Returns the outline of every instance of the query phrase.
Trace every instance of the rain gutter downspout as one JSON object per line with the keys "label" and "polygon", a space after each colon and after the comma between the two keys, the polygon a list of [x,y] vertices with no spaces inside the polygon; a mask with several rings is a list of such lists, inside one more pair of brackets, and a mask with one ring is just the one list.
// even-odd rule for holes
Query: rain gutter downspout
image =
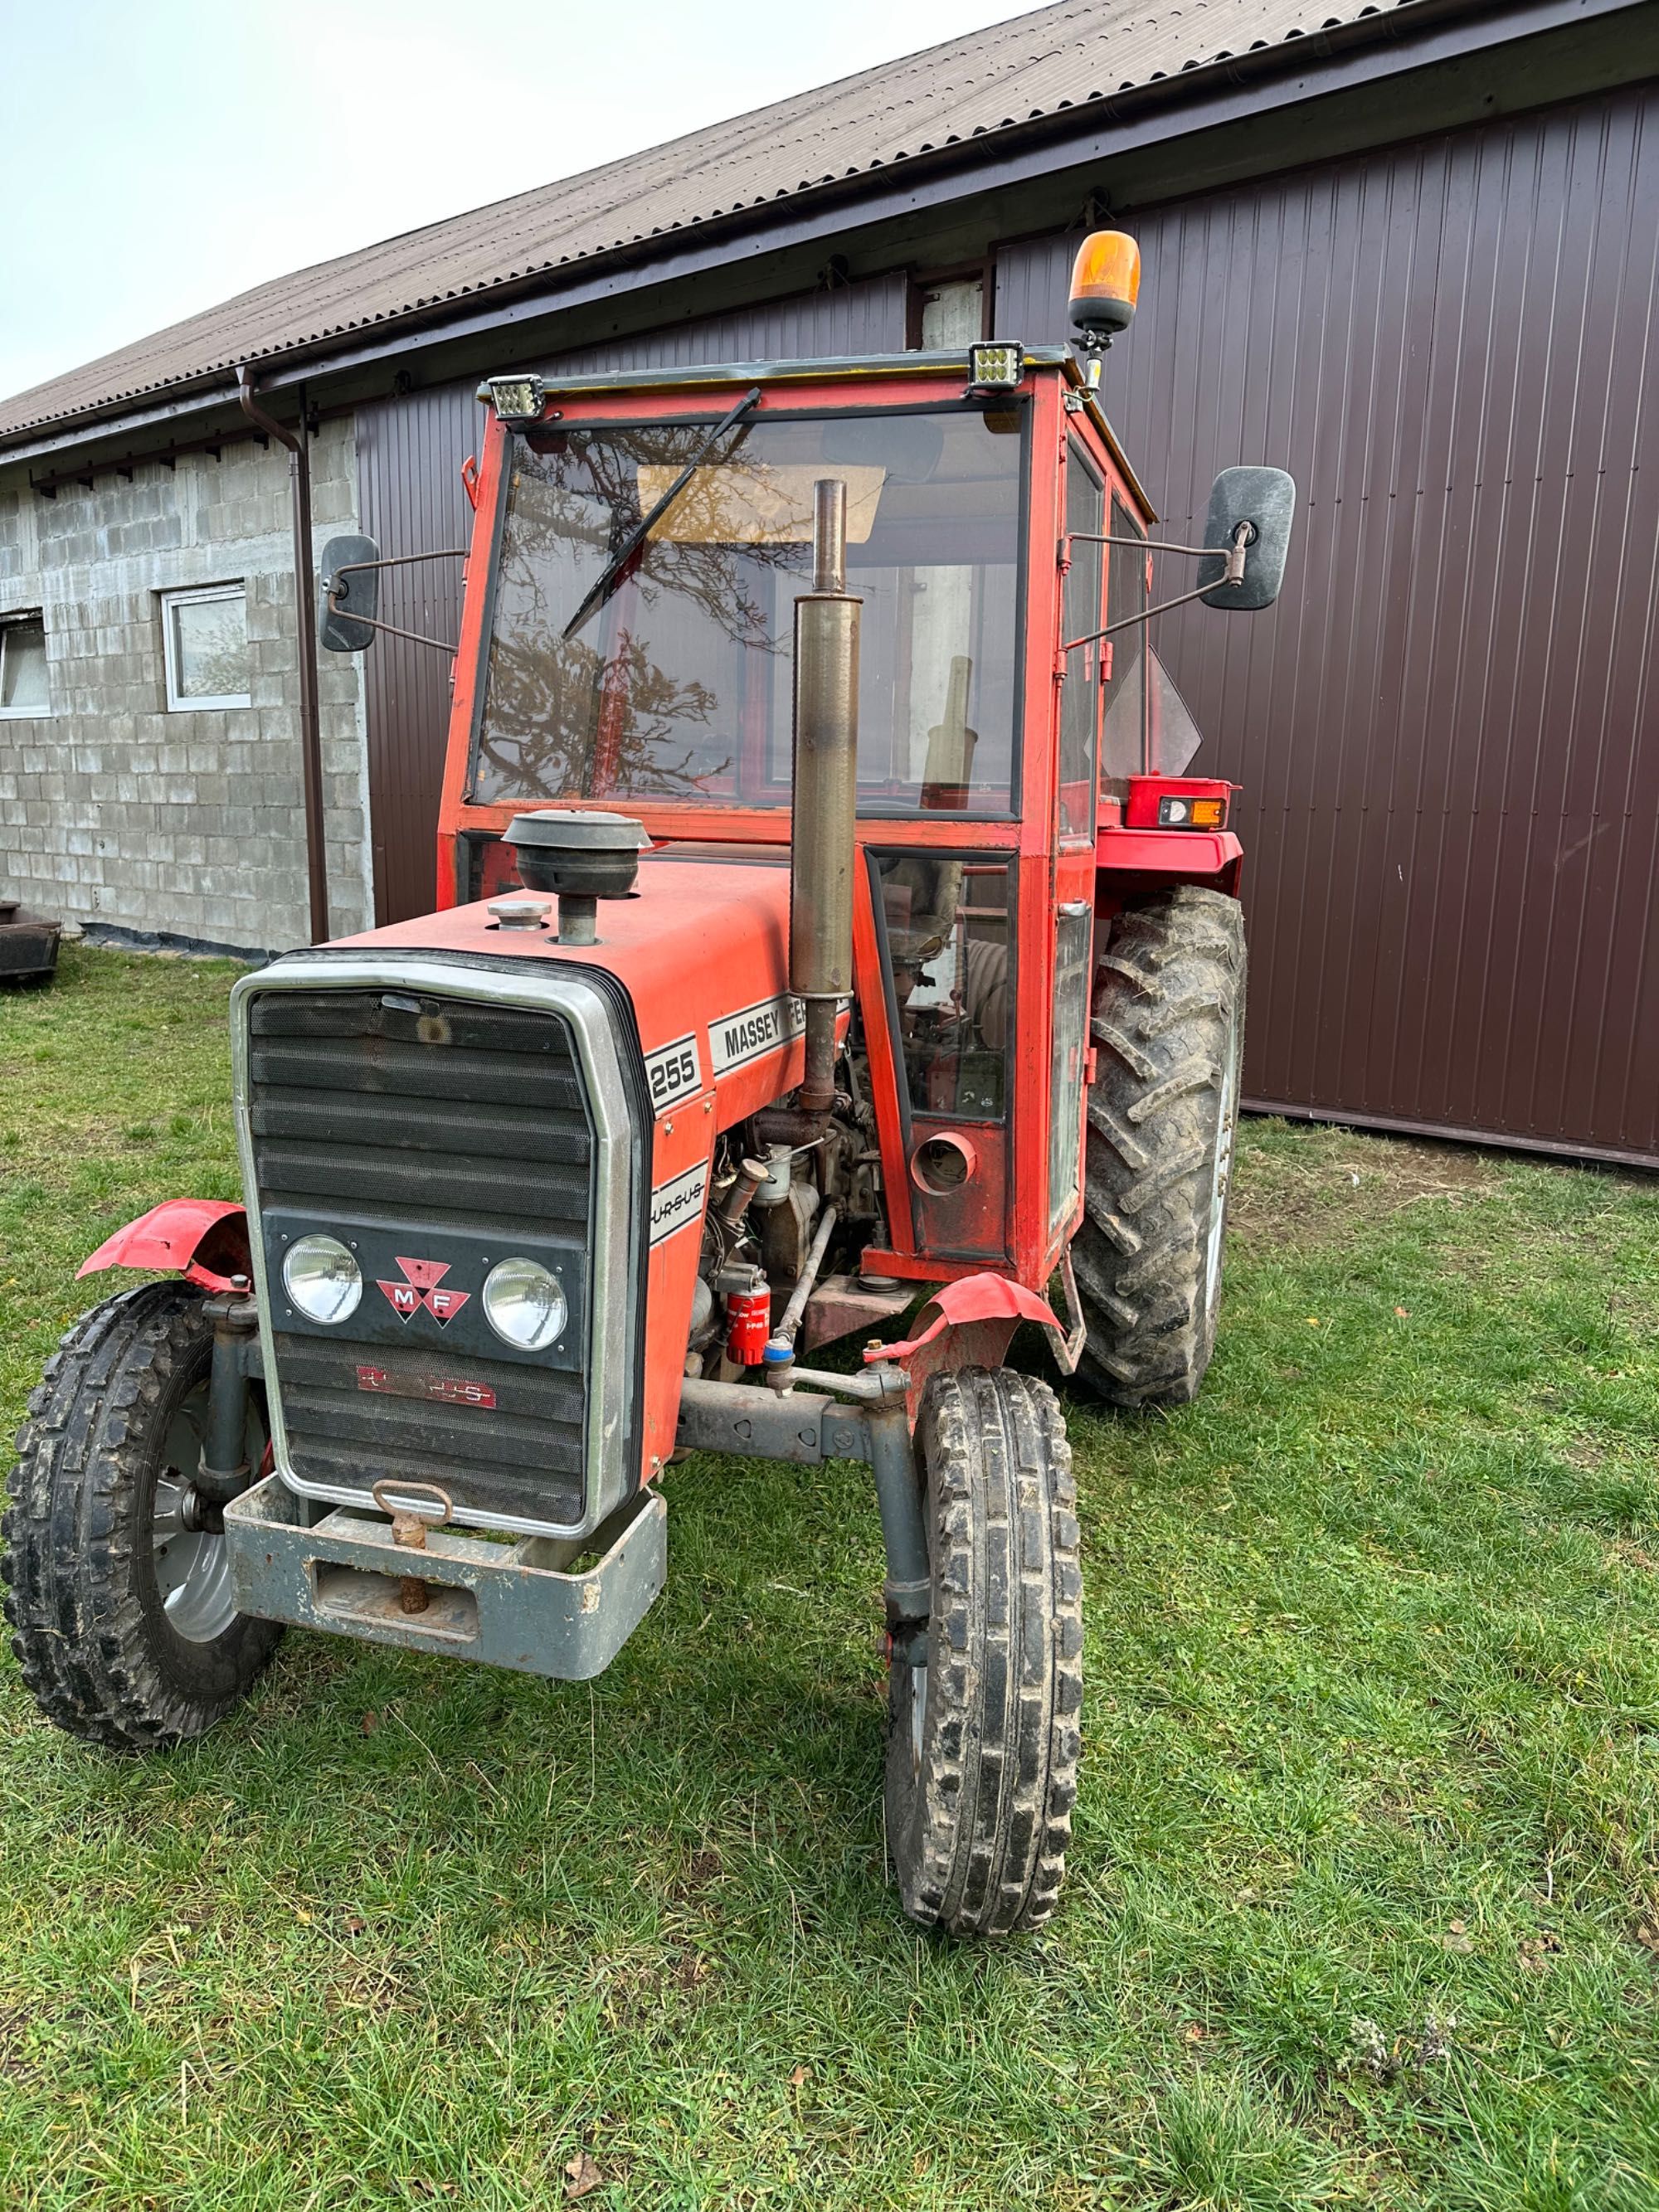
{"label": "rain gutter downspout", "polygon": [[283,426],[259,406],[253,377],[246,363],[236,370],[240,403],[246,417],[259,430],[277,440],[289,452],[292,506],[304,810],[309,896],[310,943],[321,945],[331,936],[325,849],[313,547],[311,484],[303,388],[297,433]]}

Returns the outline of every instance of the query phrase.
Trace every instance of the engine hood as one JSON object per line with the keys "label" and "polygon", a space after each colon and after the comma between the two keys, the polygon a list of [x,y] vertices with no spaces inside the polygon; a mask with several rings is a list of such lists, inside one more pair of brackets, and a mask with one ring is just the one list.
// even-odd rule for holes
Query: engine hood
{"label": "engine hood", "polygon": [[[555,902],[546,899],[547,925],[535,929],[504,928],[490,912],[492,901],[480,902],[337,941],[331,950],[535,962],[556,961],[606,971],[622,984],[632,1003],[657,1114],[708,1095],[716,1130],[782,1096],[801,1078],[801,1010],[788,991],[789,866],[787,848],[666,848],[641,856],[635,895],[599,903],[597,944],[562,945],[554,932]],[[514,891],[514,900],[542,896]]]}

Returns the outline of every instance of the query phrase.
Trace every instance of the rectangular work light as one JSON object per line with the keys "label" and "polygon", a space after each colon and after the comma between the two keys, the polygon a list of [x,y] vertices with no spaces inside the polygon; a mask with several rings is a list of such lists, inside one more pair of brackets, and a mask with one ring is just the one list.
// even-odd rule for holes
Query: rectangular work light
{"label": "rectangular work light", "polygon": [[1023,378],[1024,350],[1021,343],[1003,342],[984,342],[970,345],[969,392],[1004,392],[1018,387]]}
{"label": "rectangular work light", "polygon": [[543,412],[544,388],[542,378],[534,374],[489,377],[479,396],[487,396],[501,420],[512,423],[526,423],[540,420]]}

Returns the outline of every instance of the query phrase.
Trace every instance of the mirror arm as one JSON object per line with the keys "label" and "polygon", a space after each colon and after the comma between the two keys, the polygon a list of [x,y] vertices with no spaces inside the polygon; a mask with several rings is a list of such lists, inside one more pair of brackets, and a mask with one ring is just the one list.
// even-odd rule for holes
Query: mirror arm
{"label": "mirror arm", "polygon": [[1164,551],[1200,557],[1228,551],[1227,547],[1182,545],[1162,541],[1153,541],[1132,534],[1096,533],[1079,532],[1070,532],[1066,534],[1066,543],[1084,542],[1133,546],[1146,551]]}
{"label": "mirror arm", "polygon": [[[439,650],[453,658],[458,653],[459,645],[435,640],[364,615],[349,612],[340,606],[336,589],[331,588],[327,594],[327,602],[331,611],[341,614],[344,618],[375,630]],[[360,564],[365,566],[373,566],[380,564]]]}
{"label": "mirror arm", "polygon": [[[470,548],[444,549],[404,556],[384,556],[370,561],[344,563],[331,572],[331,579],[362,571],[373,570],[443,558],[465,559],[469,556]],[[365,619],[352,615],[349,619]]]}
{"label": "mirror arm", "polygon": [[1190,554],[1200,557],[1223,556],[1226,572],[1217,582],[1200,586],[1131,616],[1125,617],[1099,629],[1064,642],[1060,649],[1062,653],[1149,621],[1163,612],[1205,597],[1220,586],[1242,586],[1247,548],[1255,535],[1253,526],[1245,520],[1236,526],[1231,544],[1224,547],[1190,548],[1159,544],[1134,537],[1109,537],[1082,532],[1068,533],[1069,537],[1103,543],[1130,544],[1152,550],[1161,550]]}
{"label": "mirror arm", "polygon": [[[1161,613],[1201,598],[1217,588],[1217,585],[1206,585],[1164,602],[1137,614],[1123,617],[1097,630],[1065,642],[1060,648],[1061,653],[1067,653],[1079,646],[1109,637],[1117,633],[1148,622]],[[1242,582],[1242,579],[1223,579],[1227,583]]]}
{"label": "mirror arm", "polygon": [[331,612],[378,631],[437,649],[454,658],[459,650],[458,645],[451,645],[341,607],[342,580],[351,574],[444,558],[468,558],[470,548],[437,550],[411,555],[380,557],[374,560],[342,564],[325,579],[325,599]]}

